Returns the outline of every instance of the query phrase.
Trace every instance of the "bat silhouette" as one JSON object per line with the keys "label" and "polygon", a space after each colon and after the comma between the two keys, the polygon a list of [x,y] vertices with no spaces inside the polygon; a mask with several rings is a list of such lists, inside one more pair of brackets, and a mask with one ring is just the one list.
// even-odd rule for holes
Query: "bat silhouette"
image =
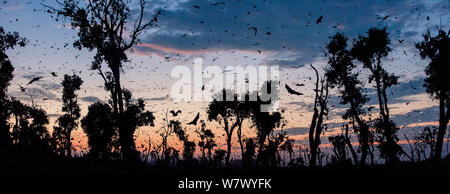
{"label": "bat silhouette", "polygon": [[197,125],[197,124],[199,117],[199,113],[198,112],[196,116],[190,123],[189,121],[188,125]]}
{"label": "bat silhouette", "polygon": [[285,87],[289,94],[300,95],[304,95],[301,93],[296,91],[291,88],[286,84],[285,83]]}
{"label": "bat silhouette", "polygon": [[321,23],[323,18],[323,16],[321,16],[317,19],[316,24],[317,24]]}
{"label": "bat silhouette", "polygon": [[34,77],[32,80],[27,83],[27,85],[29,85],[36,81],[38,81],[44,77]]}
{"label": "bat silhouette", "polygon": [[170,112],[174,117],[181,113],[181,110],[177,110],[176,112],[173,110],[170,111]]}
{"label": "bat silhouette", "polygon": [[250,27],[249,30],[253,30],[254,31],[254,35],[256,35],[258,31],[256,27]]}
{"label": "bat silhouette", "polygon": [[18,85],[20,88],[21,92],[25,92],[27,90],[25,88],[20,85]]}

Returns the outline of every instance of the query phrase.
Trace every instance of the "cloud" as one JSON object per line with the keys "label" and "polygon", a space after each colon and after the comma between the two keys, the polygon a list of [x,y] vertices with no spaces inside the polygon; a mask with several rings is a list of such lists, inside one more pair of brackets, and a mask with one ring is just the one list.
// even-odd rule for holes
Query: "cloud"
{"label": "cloud", "polygon": [[163,101],[169,99],[169,97],[165,96],[166,97],[162,97],[148,98],[144,100],[146,101]]}
{"label": "cloud", "polygon": [[4,2],[6,2],[0,9],[4,9],[8,11],[16,11],[22,9],[24,6],[24,4],[20,2],[12,1],[14,2],[10,3],[6,1]]}
{"label": "cloud", "polygon": [[[163,14],[160,18],[159,28],[142,39],[143,46],[137,48],[138,52],[164,52],[184,54],[196,54],[204,52],[214,52],[220,50],[236,50],[271,51],[265,62],[286,66],[298,65],[313,62],[319,59],[329,36],[339,31],[348,34],[352,39],[364,33],[371,27],[380,27],[387,26],[393,40],[403,35],[405,39],[415,37],[424,29],[423,23],[427,21],[425,15],[449,15],[439,3],[399,1],[332,1],[231,1],[225,1],[224,5],[213,6],[211,1],[205,0],[190,0],[176,2],[156,1],[147,3],[149,10],[162,10]],[[323,15],[323,22],[316,25],[316,19]],[[389,16],[386,20],[378,19],[385,16]],[[279,56],[287,53],[291,56]],[[448,20],[443,22],[448,26]],[[194,5],[201,8],[194,8]]]}
{"label": "cloud", "polygon": [[97,102],[101,102],[103,101],[98,98],[94,96],[86,96],[84,97],[80,97],[79,99],[84,102],[93,103]]}

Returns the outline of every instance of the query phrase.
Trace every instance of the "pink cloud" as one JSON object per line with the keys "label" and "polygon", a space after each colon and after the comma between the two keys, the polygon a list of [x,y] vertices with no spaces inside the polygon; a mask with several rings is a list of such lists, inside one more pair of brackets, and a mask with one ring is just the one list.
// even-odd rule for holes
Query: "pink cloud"
{"label": "pink cloud", "polygon": [[[150,48],[159,51],[169,53],[179,54],[188,55],[194,55],[203,54],[209,51],[207,50],[184,50],[173,48],[166,47],[159,45],[148,43],[142,43],[137,45],[139,47]],[[145,54],[146,52],[141,51],[137,51],[137,54]]]}

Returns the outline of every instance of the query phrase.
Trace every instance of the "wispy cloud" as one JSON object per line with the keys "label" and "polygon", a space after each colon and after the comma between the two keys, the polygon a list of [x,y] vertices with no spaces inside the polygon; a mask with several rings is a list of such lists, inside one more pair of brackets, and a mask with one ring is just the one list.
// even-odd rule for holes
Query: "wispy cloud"
{"label": "wispy cloud", "polygon": [[[191,54],[197,54],[205,52],[214,52],[218,50],[233,50],[237,49],[258,51],[271,51],[265,62],[286,66],[290,66],[314,62],[320,58],[329,36],[338,31],[346,33],[352,38],[367,31],[371,27],[388,27],[392,40],[417,37],[424,29],[424,24],[429,23],[441,17],[444,25],[448,25],[448,14],[444,6],[449,6],[447,1],[430,2],[426,1],[372,1],[368,0],[360,1],[234,1],[223,1],[226,3],[214,6],[209,0],[190,0],[177,2],[155,1],[148,3],[150,10],[162,10],[163,14],[160,18],[159,28],[144,38],[142,46],[136,49],[140,52],[149,52],[158,51],[170,53]],[[316,24],[317,19],[323,15],[322,23]],[[289,56],[282,56],[289,52]]]}

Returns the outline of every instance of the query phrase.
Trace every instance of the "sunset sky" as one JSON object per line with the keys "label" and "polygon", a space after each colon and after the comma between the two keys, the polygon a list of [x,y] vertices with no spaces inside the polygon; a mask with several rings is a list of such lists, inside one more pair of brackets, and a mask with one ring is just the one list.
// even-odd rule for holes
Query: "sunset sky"
{"label": "sunset sky", "polygon": [[[124,65],[122,85],[132,91],[135,98],[144,98],[147,106],[147,110],[153,111],[156,117],[155,127],[141,127],[135,134],[138,149],[143,144],[147,145],[149,136],[155,144],[160,139],[158,132],[163,122],[164,112],[181,109],[180,121],[189,122],[200,111],[200,119],[206,120],[206,108],[209,102],[176,102],[171,99],[170,93],[172,85],[176,80],[170,76],[171,70],[178,65],[192,68],[196,56],[202,58],[204,66],[216,65],[223,68],[230,65],[248,66],[253,65],[273,65],[280,66],[281,91],[279,111],[283,110],[286,123],[284,130],[300,145],[307,143],[307,129],[312,117],[313,87],[316,78],[309,64],[313,64],[318,70],[323,70],[327,60],[324,56],[325,46],[331,36],[338,32],[343,32],[352,40],[360,35],[364,35],[370,27],[386,27],[390,35],[392,51],[384,61],[384,67],[399,76],[400,83],[389,90],[389,101],[393,119],[401,129],[398,136],[403,140],[405,134],[410,138],[423,127],[438,124],[438,102],[432,100],[423,87],[424,69],[428,62],[420,59],[413,43],[422,40],[421,35],[427,28],[435,32],[438,26],[448,29],[450,25],[450,0],[435,1],[343,0],[280,1],[272,0],[234,1],[182,0],[178,1],[160,0],[146,0],[146,18],[150,19],[157,10],[161,10],[162,14],[159,18],[159,27],[148,30],[141,37],[141,44],[137,45],[128,55],[131,61]],[[40,3],[56,6],[54,1],[9,0],[0,2],[0,25],[7,31],[16,31],[29,41],[26,47],[9,50],[8,54],[15,68],[13,81],[8,91],[9,95],[31,105],[29,93],[20,92],[19,84],[30,90],[36,105],[46,110],[51,119],[50,130],[56,118],[61,114],[61,96],[63,75],[75,73],[81,76],[84,82],[78,94],[83,116],[86,114],[88,105],[98,101],[108,102],[108,94],[103,88],[103,82],[96,72],[88,70],[95,53],[84,50],[73,49],[72,43],[77,39],[76,29],[71,28],[68,21],[61,20],[56,21]],[[341,117],[347,107],[339,104],[340,100],[333,89],[329,104],[330,114],[327,120],[329,128],[323,137],[322,144],[328,144],[327,136],[341,133],[340,127],[343,121]],[[213,121],[206,124],[216,133],[220,146],[224,146],[224,133],[219,124]],[[87,146],[85,136],[81,129],[73,132],[76,139],[73,143],[85,150]],[[366,105],[377,107],[375,92],[370,84],[366,83],[366,92],[372,100]],[[287,84],[306,95],[300,96],[288,95],[283,84]],[[252,137],[256,132],[247,122],[245,136]],[[360,79],[367,80],[367,71],[359,65],[357,69],[361,72]],[[34,76],[43,76],[43,79],[30,85],[26,85]],[[188,126],[190,137],[195,140],[194,127]],[[373,119],[378,109],[373,108],[371,112]],[[315,24],[320,15],[323,19],[321,23]],[[135,9],[137,2],[133,1],[130,6]],[[59,76],[53,77],[50,72],[56,72]],[[296,84],[306,84],[302,87],[296,87]]]}

